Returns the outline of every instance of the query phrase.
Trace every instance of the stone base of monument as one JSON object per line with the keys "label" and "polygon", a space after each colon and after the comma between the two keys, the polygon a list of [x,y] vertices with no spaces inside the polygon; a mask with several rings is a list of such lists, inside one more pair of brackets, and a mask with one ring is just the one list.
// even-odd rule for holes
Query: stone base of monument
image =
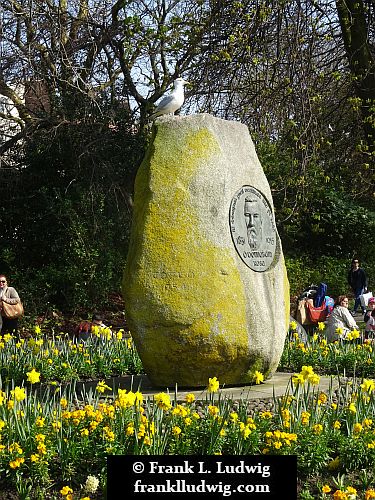
{"label": "stone base of monument", "polygon": [[247,128],[243,124],[218,119],[206,114],[183,117],[164,117],[156,121],[153,141],[138,172],[135,185],[133,224],[123,283],[123,292],[128,323],[148,377],[154,386],[206,387],[209,378],[215,376],[224,384],[252,384],[257,370],[267,377],[275,372],[282,354],[289,321],[289,288],[280,241],[275,223],[271,192]]}
{"label": "stone base of monument", "polygon": [[[147,375],[127,375],[108,378],[104,381],[113,391],[109,391],[101,395],[101,399],[113,399],[119,389],[131,390],[134,392],[139,390],[145,399],[149,398],[152,399],[154,395],[161,392],[165,392],[170,394],[172,400],[179,402],[184,402],[186,394],[193,393],[197,401],[209,401],[212,396],[207,390],[207,387],[192,387],[166,386],[155,387],[150,381]],[[260,384],[256,385],[220,385],[219,392],[214,394],[214,398],[223,397],[232,400],[242,400],[265,401],[284,396],[287,392],[291,390],[290,383],[291,373],[275,372],[271,378]],[[92,380],[90,381],[79,381],[61,386],[61,394],[70,390],[74,391],[78,401],[83,401],[85,396],[91,392],[95,394],[95,389],[99,380]],[[334,390],[339,387],[339,379],[336,377],[321,377],[317,391],[325,391]],[[41,396],[48,390],[53,392],[57,389],[47,386],[41,386],[37,390]]]}

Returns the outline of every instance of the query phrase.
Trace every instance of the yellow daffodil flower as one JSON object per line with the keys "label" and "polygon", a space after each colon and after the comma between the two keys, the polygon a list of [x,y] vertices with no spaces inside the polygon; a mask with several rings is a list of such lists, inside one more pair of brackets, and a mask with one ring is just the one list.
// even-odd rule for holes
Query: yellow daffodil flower
{"label": "yellow daffodil flower", "polygon": [[73,490],[68,486],[64,486],[60,491],[61,495],[63,496],[67,496],[69,494],[73,493]]}
{"label": "yellow daffodil flower", "polygon": [[369,394],[370,394],[374,391],[375,387],[375,383],[374,380],[372,380],[364,379],[363,382],[360,387],[364,390],[363,391]]}
{"label": "yellow daffodil flower", "polygon": [[296,331],[297,329],[297,323],[295,321],[291,321],[289,326],[291,331]]}
{"label": "yellow daffodil flower", "polygon": [[256,370],[254,374],[253,379],[255,382],[255,384],[259,384],[264,381],[264,377],[262,373]]}
{"label": "yellow daffodil flower", "polygon": [[26,400],[26,393],[24,388],[20,388],[19,386],[16,386],[14,390],[11,391],[11,395],[15,398],[16,401],[23,401],[25,398]]}
{"label": "yellow daffodil flower", "polygon": [[216,377],[212,377],[214,378],[209,378],[208,391],[208,392],[213,393],[218,391],[219,387],[219,382]]}
{"label": "yellow daffodil flower", "polygon": [[31,371],[26,373],[27,377],[27,381],[31,383],[32,384],[40,382],[40,373],[38,372],[33,368]]}
{"label": "yellow daffodil flower", "polygon": [[158,407],[162,409],[164,411],[168,411],[171,407],[172,406],[169,394],[167,394],[163,392],[157,394],[153,397]]}
{"label": "yellow daffodil flower", "polygon": [[192,393],[190,393],[185,396],[185,401],[189,404],[193,403],[195,400],[195,395]]}
{"label": "yellow daffodil flower", "polygon": [[99,382],[98,383],[96,387],[96,391],[100,393],[104,393],[107,390],[111,390],[111,388],[106,384],[104,380],[103,380]]}

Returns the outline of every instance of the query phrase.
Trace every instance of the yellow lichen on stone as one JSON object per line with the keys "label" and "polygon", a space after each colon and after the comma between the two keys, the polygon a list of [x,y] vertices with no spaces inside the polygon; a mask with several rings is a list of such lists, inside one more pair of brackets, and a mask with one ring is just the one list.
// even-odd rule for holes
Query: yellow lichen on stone
{"label": "yellow lichen on stone", "polygon": [[284,292],[285,314],[285,335],[286,335],[289,329],[290,313],[290,290],[289,281],[288,279],[286,267],[284,262],[284,258],[282,258],[283,262],[284,280],[284,284],[283,288]]}

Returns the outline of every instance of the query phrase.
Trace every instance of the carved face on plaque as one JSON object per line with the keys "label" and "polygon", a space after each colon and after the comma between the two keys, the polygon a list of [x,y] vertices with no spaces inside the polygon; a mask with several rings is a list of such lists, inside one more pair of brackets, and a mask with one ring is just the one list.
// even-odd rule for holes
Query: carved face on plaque
{"label": "carved face on plaque", "polygon": [[266,271],[271,265],[274,259],[275,255],[277,239],[277,234],[274,219],[271,207],[265,196],[255,188],[251,186],[244,186],[236,192],[232,199],[230,207],[230,227],[233,243],[239,255],[245,264],[253,270],[259,272]]}

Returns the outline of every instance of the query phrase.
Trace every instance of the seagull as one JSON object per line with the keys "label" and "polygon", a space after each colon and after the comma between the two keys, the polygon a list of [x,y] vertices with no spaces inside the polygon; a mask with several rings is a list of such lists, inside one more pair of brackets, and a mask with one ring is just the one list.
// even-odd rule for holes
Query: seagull
{"label": "seagull", "polygon": [[161,115],[166,114],[172,114],[176,111],[183,105],[184,101],[184,85],[190,83],[182,78],[177,78],[174,82],[174,90],[168,95],[162,98],[155,111],[155,112],[148,118],[152,120]]}

